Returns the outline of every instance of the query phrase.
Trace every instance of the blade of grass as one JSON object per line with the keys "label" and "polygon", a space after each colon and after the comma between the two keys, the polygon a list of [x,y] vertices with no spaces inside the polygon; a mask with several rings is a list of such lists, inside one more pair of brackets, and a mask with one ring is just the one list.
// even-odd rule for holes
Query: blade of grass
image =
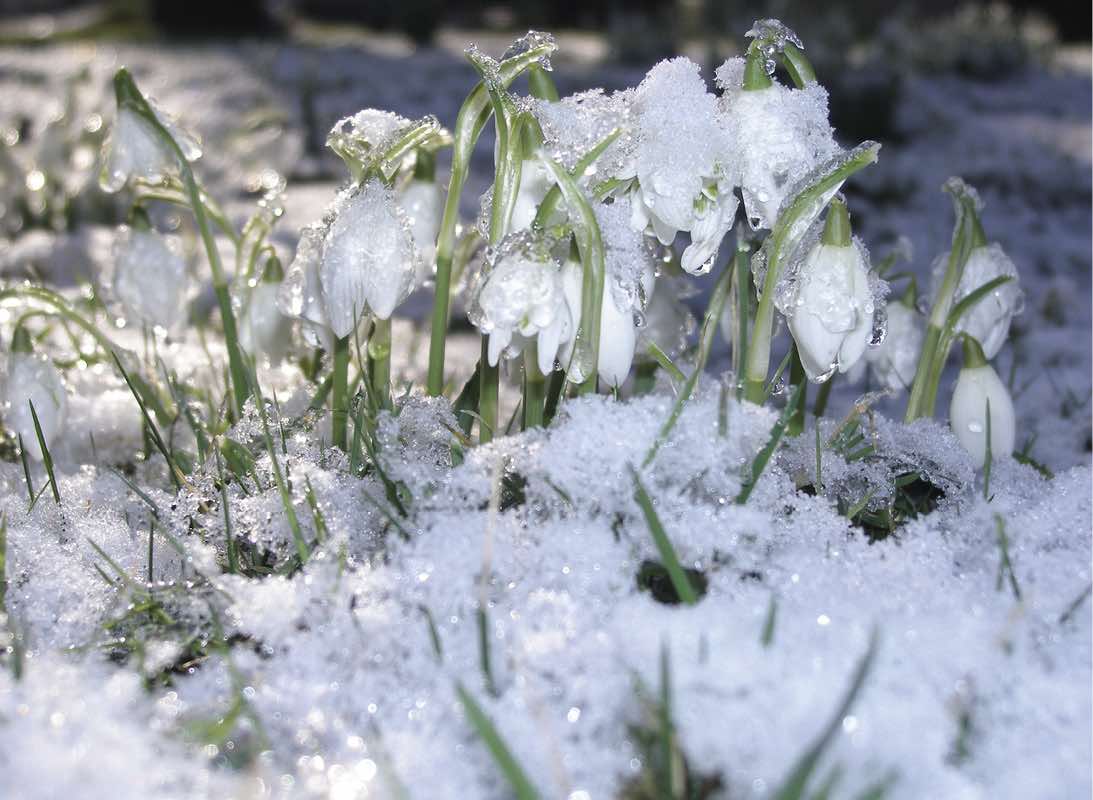
{"label": "blade of grass", "polygon": [[29,508],[33,508],[35,500],[35,493],[26,454],[26,449],[21,434],[17,434],[17,440],[19,452],[28,493]]}
{"label": "blade of grass", "polygon": [[703,320],[694,370],[679,391],[669,416],[659,431],[656,439],[643,460],[642,467],[646,467],[650,464],[678,421],[686,404],[693,394],[710,355],[722,312],[731,287],[734,268],[730,263],[718,278]]}
{"label": "blade of grass", "polygon": [[695,590],[680,563],[673,546],[658,516],[651,500],[641,481],[637,471],[631,465],[630,469],[635,489],[635,497],[642,511],[672,585],[682,602],[693,606],[698,600]]}
{"label": "blade of grass", "polygon": [[126,383],[137,402],[154,443],[167,462],[168,470],[177,489],[182,488],[183,484],[187,482],[185,477],[173,459],[171,452],[160,433],[159,429],[149,413],[145,403],[126,370],[116,352],[112,350],[111,354]]}
{"label": "blade of grass", "polygon": [[53,465],[53,460],[41,428],[40,421],[37,414],[32,400],[28,398],[28,402],[30,409],[37,439],[41,450],[43,463],[47,472],[48,480],[55,502],[58,506],[61,501],[59,491],[54,472]]}
{"label": "blade of grass", "polygon": [[802,755],[775,796],[775,800],[800,800],[804,797],[807,786],[823,755],[833,742],[844,718],[860,694],[874,663],[878,647],[878,634],[874,628],[866,652],[860,660],[854,673],[849,687],[838,707],[814,742]]}
{"label": "blade of grass", "polygon": [[745,504],[748,500],[757,483],[784,434],[790,418],[797,408],[797,397],[800,390],[799,386],[794,388],[781,414],[772,429],[770,438],[767,443],[757,455],[751,465],[750,474],[745,481],[735,501],[739,505]]}
{"label": "blade of grass", "polygon": [[517,760],[492,722],[469,692],[457,681],[456,691],[469,721],[490,752],[496,764],[508,782],[517,800],[538,800],[541,796],[529,779]]}

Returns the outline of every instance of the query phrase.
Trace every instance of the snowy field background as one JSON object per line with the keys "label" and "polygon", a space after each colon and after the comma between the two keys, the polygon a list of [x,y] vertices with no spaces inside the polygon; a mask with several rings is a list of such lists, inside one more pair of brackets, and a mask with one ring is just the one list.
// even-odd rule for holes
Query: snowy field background
{"label": "snowy field background", "polygon": [[[7,452],[0,464],[0,506],[7,523],[6,604],[27,648],[18,679],[8,652],[0,676],[0,796],[16,798],[289,797],[508,797],[512,792],[467,719],[455,688],[460,683],[477,698],[545,798],[659,797],[647,782],[660,754],[646,743],[668,653],[672,711],[692,797],[775,797],[798,760],[836,713],[836,732],[812,790],[836,775],[832,797],[957,798],[1084,798],[1091,793],[1091,345],[1091,79],[1087,52],[1018,66],[1000,80],[923,69],[909,55],[882,72],[861,68],[826,84],[856,137],[882,140],[881,160],[847,186],[857,230],[879,258],[906,236],[923,286],[933,257],[949,246],[953,210],[940,185],[954,173],[978,187],[985,202],[984,226],[1018,264],[1027,302],[996,365],[1013,390],[1019,443],[1047,472],[1007,459],[995,464],[986,501],[977,467],[941,421],[899,424],[904,398],[883,399],[866,427],[879,457],[862,465],[827,449],[818,477],[813,430],[781,447],[745,507],[734,504],[746,467],[766,440],[776,412],[731,402],[722,425],[717,396],[728,349],[719,343],[700,391],[643,479],[684,565],[702,574],[706,593],[695,607],[664,604],[637,577],[659,554],[635,498],[628,465],[640,463],[671,408],[671,387],[621,404],[601,396],[568,402],[555,425],[469,450],[463,464],[450,468],[450,408],[414,393],[399,416],[382,421],[383,465],[415,498],[401,537],[375,502],[383,486],[348,475],[346,459],[302,427],[289,427],[284,461],[298,487],[311,486],[325,519],[326,539],[301,572],[248,579],[223,571],[224,528],[214,464],[175,496],[159,456],[144,459],[140,413],[124,384],[105,363],[68,371],[68,432],[54,449],[61,504],[43,498],[29,514],[22,464]],[[126,63],[147,91],[206,139],[199,171],[233,216],[246,218],[267,167],[287,175],[289,186],[275,240],[287,264],[300,228],[320,216],[342,173],[321,142],[336,119],[370,105],[413,117],[433,112],[450,128],[474,73],[451,47],[409,53],[395,40],[378,38],[333,46],[243,44],[236,47],[74,45],[0,49],[0,122],[34,134],[48,118],[70,75],[88,70],[79,114],[112,116],[108,77]],[[65,234],[5,229],[0,264],[5,282],[29,276],[73,294],[110,259],[112,230],[100,196]],[[945,493],[936,507],[876,544],[839,512],[837,501],[886,496],[893,477],[917,469]],[[265,455],[251,484],[229,486],[236,532],[272,553],[288,552],[292,539]],[[636,85],[648,67],[609,66],[563,35],[555,74],[561,92]],[[395,326],[395,365],[404,379],[422,384],[430,298],[422,291]],[[311,393],[295,366],[261,373],[288,418],[304,415]],[[190,333],[160,351],[183,380],[211,369],[199,339]],[[865,386],[839,382],[821,430],[826,440]],[[471,374],[479,340],[469,328],[455,338],[449,372]],[[482,682],[476,612],[486,603],[494,689]],[[143,587],[152,518],[181,542],[181,554],[156,536],[152,594]],[[875,658],[851,709],[838,707],[876,632]],[[468,197],[490,181],[491,150],[480,145]],[[241,442],[257,442],[261,426],[253,411],[230,434]],[[301,491],[296,508],[310,536],[318,524]],[[889,103],[883,112],[855,113],[879,92]],[[1004,570],[997,520],[1002,519],[1013,573]],[[107,556],[138,583],[109,580]],[[147,623],[146,598],[159,602],[167,618]],[[140,336],[123,329],[114,338],[139,352]],[[14,316],[0,330],[6,349]]]}

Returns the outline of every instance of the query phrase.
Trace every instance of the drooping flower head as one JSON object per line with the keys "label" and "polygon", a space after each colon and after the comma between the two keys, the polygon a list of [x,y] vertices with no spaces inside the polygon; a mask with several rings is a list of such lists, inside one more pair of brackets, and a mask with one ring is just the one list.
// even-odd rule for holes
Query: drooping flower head
{"label": "drooping flower head", "polygon": [[634,92],[631,109],[635,132],[631,170],[638,183],[631,193],[632,225],[639,230],[649,227],[663,245],[671,244],[678,231],[690,231],[693,243],[685,250],[681,263],[686,271],[697,273],[708,269],[736,214],[737,202],[732,190],[736,179],[731,171],[733,166],[726,158],[725,128],[719,117],[717,100],[707,89],[697,64],[684,57],[657,63]]}
{"label": "drooping flower head", "polygon": [[[1000,351],[1007,338],[1013,317],[1023,310],[1024,294],[1017,280],[1018,274],[1016,265],[997,242],[972,247],[953,298],[954,304],[959,302],[980,287],[999,277],[1008,277],[1012,279],[996,287],[963,314],[957,322],[956,331],[973,337],[980,343],[987,358],[991,359]],[[949,258],[948,251],[936,259],[932,268],[932,286],[935,299],[940,291]]]}
{"label": "drooping flower head", "polygon": [[550,253],[549,243],[531,232],[517,231],[506,237],[498,246],[487,253],[486,267],[472,291],[472,301],[467,315],[481,332],[489,337],[488,359],[491,366],[495,366],[503,352],[518,353],[521,343],[520,339],[537,339],[539,368],[544,373],[551,372],[561,342],[570,335],[571,325],[570,315],[562,288],[560,266]]}
{"label": "drooping flower head", "polygon": [[1010,395],[994,369],[989,363],[979,343],[971,337],[964,337],[964,363],[954,387],[950,408],[950,425],[955,435],[978,465],[986,461],[988,430],[992,460],[1009,457],[1014,450],[1016,434],[1016,416]]}
{"label": "drooping flower head", "polygon": [[32,402],[47,448],[64,428],[67,411],[67,399],[63,379],[54,364],[45,356],[34,353],[30,335],[21,325],[14,332],[2,390],[3,403],[0,407],[7,428],[20,436],[27,454],[36,461],[42,461],[43,455],[30,406]]}
{"label": "drooping flower head", "polygon": [[852,238],[845,204],[836,200],[831,205],[822,238],[810,247],[783,295],[776,301],[785,315],[802,363],[809,378],[822,383],[835,372],[846,372],[863,356],[867,347],[874,340],[874,317],[877,312],[877,287],[870,275],[867,251],[859,240]]}
{"label": "drooping flower head", "polygon": [[[116,120],[104,143],[102,171],[100,175],[100,185],[105,192],[117,192],[131,180],[140,179],[156,184],[178,171],[177,155],[162,138],[150,122],[129,106],[123,105],[118,108]],[[145,99],[160,125],[167,131],[178,145],[187,161],[195,161],[203,154],[199,138],[184,129],[170,116],[158,108],[150,98]]]}
{"label": "drooping flower head", "polygon": [[346,337],[358,321],[370,313],[381,319],[388,319],[396,308],[412,291],[419,268],[420,257],[417,252],[409,222],[390,190],[377,179],[372,179],[337,200],[333,220],[324,237],[319,274],[327,319],[336,338]]}
{"label": "drooping flower head", "polygon": [[185,262],[178,237],[162,235],[152,230],[122,226],[115,239],[113,268],[107,277],[108,291],[118,302],[122,314],[128,321],[169,331],[181,322],[186,312],[185,298],[188,280]]}
{"label": "drooping flower head", "polygon": [[[609,204],[597,204],[594,209],[605,248],[605,282],[600,322],[597,374],[608,386],[620,386],[626,381],[632,365],[639,334],[638,321],[654,291],[655,268],[652,251],[642,234],[629,226],[629,211],[623,202],[618,200]],[[583,272],[581,264],[571,256],[567,259],[562,271],[562,282],[572,322],[572,335],[566,340],[561,361],[566,364],[573,355],[576,331],[582,319],[582,294]],[[580,378],[583,370],[577,369],[576,376]]]}
{"label": "drooping flower head", "polygon": [[262,357],[272,364],[280,362],[289,351],[291,344],[291,320],[279,308],[278,300],[284,275],[284,271],[278,258],[274,256],[268,259],[260,280],[250,291],[242,307],[238,322],[240,344],[245,351],[253,355]]}
{"label": "drooping flower head", "polygon": [[772,228],[791,190],[814,169],[838,151],[828,119],[827,91],[815,81],[799,89],[787,87],[772,79],[764,88],[744,89],[745,59],[733,57],[716,70],[716,82],[723,91],[720,104],[728,141],[729,159],[737,170],[748,222],[753,229]]}

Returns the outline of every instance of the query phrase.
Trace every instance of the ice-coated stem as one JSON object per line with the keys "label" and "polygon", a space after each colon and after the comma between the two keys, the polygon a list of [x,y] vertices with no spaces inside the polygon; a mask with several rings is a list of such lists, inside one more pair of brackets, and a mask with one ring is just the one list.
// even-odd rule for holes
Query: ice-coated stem
{"label": "ice-coated stem", "polygon": [[866,142],[856,148],[843,159],[833,162],[832,167],[819,175],[816,180],[796,195],[790,204],[777,220],[768,241],[764,246],[767,256],[766,272],[759,298],[745,363],[744,398],[759,405],[764,403],[773,327],[775,290],[781,275],[783,261],[792,254],[808,226],[808,222],[820,214],[847,178],[876,161],[880,145],[872,142]]}
{"label": "ice-coated stem", "polygon": [[390,373],[392,341],[391,332],[391,321],[377,318],[367,343],[367,352],[372,393],[374,400],[379,408],[386,409],[391,409]]}
{"label": "ice-coated stem", "polygon": [[536,343],[529,343],[525,348],[523,356],[524,363],[523,398],[523,429],[543,426],[544,418],[544,409],[546,397],[546,376],[539,370],[537,348]]}
{"label": "ice-coated stem", "polygon": [[349,350],[349,336],[336,339],[334,346],[332,373],[333,377],[332,400],[332,433],[333,445],[339,448],[344,452],[348,452],[347,422],[348,418],[348,384]]}
{"label": "ice-coated stem", "polygon": [[955,294],[972,249],[986,244],[986,238],[977,214],[974,197],[947,185],[946,190],[953,192],[957,217],[952,244],[941,287],[932,307],[905,413],[905,422],[910,422],[917,418],[934,414],[941,375],[948,357],[948,348],[943,341],[946,324],[953,306]]}
{"label": "ice-coated stem", "polygon": [[796,389],[797,405],[790,418],[787,428],[787,434],[792,437],[800,435],[804,429],[808,379],[795,344],[792,347],[792,355],[790,365],[790,385]]}
{"label": "ice-coated stem", "polygon": [[[489,95],[484,82],[480,81],[468,95],[458,114],[454,136],[451,173],[437,245],[435,291],[431,328],[429,362],[426,388],[429,396],[438,396],[443,392],[445,351],[451,286],[451,270],[456,241],[456,229],[459,219],[459,203],[469,170],[471,156],[478,139],[492,111]],[[497,79],[499,85],[506,87],[523,71],[543,58],[548,57],[555,48],[553,42],[544,42],[498,64]]]}
{"label": "ice-coated stem", "polygon": [[581,320],[576,336],[573,359],[581,359],[582,367],[587,367],[587,374],[583,374],[578,390],[579,394],[593,393],[596,389],[600,331],[605,275],[605,251],[599,226],[591,206],[574,178],[561,165],[545,155],[542,161],[558,187],[570,213],[570,220],[582,265],[583,278],[582,287]]}
{"label": "ice-coated stem", "polygon": [[497,428],[498,412],[499,377],[499,366],[490,366],[488,355],[488,336],[481,337],[479,403],[479,442],[483,444],[490,442]]}
{"label": "ice-coated stem", "polygon": [[114,84],[117,106],[128,108],[145,120],[175,155],[180,176],[189,198],[189,203],[207,255],[213,280],[213,286],[221,316],[229,362],[229,369],[235,411],[237,415],[250,395],[250,387],[247,370],[239,344],[236,322],[230,295],[228,278],[224,271],[208,220],[201,192],[188,161],[179,145],[159,120],[141,93],[127,69],[123,67],[115,73]]}

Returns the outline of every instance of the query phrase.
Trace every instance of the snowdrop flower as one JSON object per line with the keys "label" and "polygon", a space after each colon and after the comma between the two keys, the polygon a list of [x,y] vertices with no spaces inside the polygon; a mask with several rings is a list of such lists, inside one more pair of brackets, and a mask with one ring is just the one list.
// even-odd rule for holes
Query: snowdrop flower
{"label": "snowdrop flower", "polygon": [[343,192],[334,202],[328,215],[330,223],[307,226],[302,232],[295,256],[276,299],[282,314],[301,319],[304,336],[310,345],[331,351],[335,340],[349,335],[357,322],[370,313],[383,320],[389,319],[394,310],[412,291],[421,272],[421,255],[407,215],[390,190],[376,178]]}
{"label": "snowdrop flower", "polygon": [[990,447],[993,460],[1008,457],[1014,450],[1016,427],[1015,411],[1008,391],[985,356],[985,351],[973,337],[964,337],[964,364],[955,384],[950,407],[950,425],[955,435],[977,464],[983,464],[986,460],[988,405],[990,424]]}
{"label": "snowdrop flower", "polygon": [[638,330],[639,343],[654,343],[673,360],[685,352],[690,336],[695,332],[696,319],[682,299],[694,293],[692,286],[679,277],[662,276],[657,279],[644,308],[644,323]]}
{"label": "snowdrop flower", "polygon": [[[177,155],[162,139],[149,121],[127,106],[118,107],[115,123],[103,145],[103,167],[100,176],[100,186],[105,192],[115,193],[133,179],[142,179],[156,184],[178,170]],[[156,118],[178,145],[187,161],[196,161],[202,154],[201,144],[197,137],[178,126],[174,119],[158,108],[150,98],[146,99]]]}
{"label": "snowdrop flower", "polygon": [[866,258],[859,243],[850,239],[849,218],[844,204],[836,199],[831,205],[822,240],[812,247],[800,268],[795,294],[790,308],[786,310],[789,328],[808,377],[815,382],[825,382],[835,371],[846,372],[862,357],[872,337],[874,302]]}
{"label": "snowdrop flower", "polygon": [[925,334],[924,319],[911,305],[902,301],[894,301],[887,304],[887,335],[879,345],[866,349],[864,360],[881,386],[894,391],[909,389],[913,383]]}
{"label": "snowdrop flower", "polygon": [[[959,319],[956,332],[967,334],[979,341],[987,358],[991,359],[1000,351],[1007,338],[1012,318],[1023,310],[1024,294],[1017,282],[1018,272],[1014,263],[997,242],[973,247],[970,253],[953,299],[954,305],[981,286],[998,277],[1009,276],[1011,280],[999,286],[980,300]],[[933,293],[935,298],[940,291],[949,256],[948,251],[937,258],[933,266]]]}
{"label": "snowdrop flower", "polygon": [[[621,201],[602,205],[594,207],[605,248],[605,282],[600,320],[598,362],[596,366],[598,377],[610,386],[619,387],[626,381],[633,362],[639,334],[638,323],[643,308],[654,293],[655,272],[652,254],[640,233],[629,227],[627,209]],[[582,318],[583,269],[573,252],[562,269],[562,282],[572,322],[572,335],[565,343],[561,360],[567,364],[573,356],[576,333]]]}
{"label": "snowdrop flower", "polygon": [[334,340],[327,317],[319,274],[322,252],[322,243],[325,230],[321,225],[309,225],[302,230],[294,258],[290,265],[288,272],[278,291],[277,302],[279,310],[286,316],[299,319],[305,341],[312,347],[320,347],[329,352],[333,351]]}
{"label": "snowdrop flower", "polygon": [[551,372],[561,342],[570,335],[571,325],[570,314],[563,291],[559,265],[550,255],[545,243],[524,232],[517,232],[504,239],[493,255],[491,269],[484,277],[473,301],[469,316],[482,333],[488,335],[488,362],[495,367],[502,353],[514,344],[514,336],[537,339],[538,368],[545,374]]}
{"label": "snowdrop flower", "polygon": [[828,94],[817,82],[800,89],[788,88],[773,80],[765,88],[744,89],[745,59],[735,58],[727,61],[716,72],[716,82],[723,90],[720,105],[731,159],[741,173],[739,182],[749,223],[753,229],[773,227],[782,205],[792,194],[798,184],[814,169],[839,151],[828,118]]}
{"label": "snowdrop flower", "polygon": [[110,284],[111,293],[121,306],[123,315],[127,319],[147,326],[170,330],[181,321],[186,311],[185,296],[187,284],[186,265],[178,238],[164,236],[152,230],[124,226],[119,230],[114,249],[114,261]]}
{"label": "snowdrop flower", "polygon": [[514,231],[531,228],[539,206],[553,185],[549,174],[539,158],[531,157],[523,160],[521,168],[520,184],[510,218],[509,230]]}
{"label": "snowdrop flower", "polygon": [[718,115],[717,100],[709,92],[696,64],[684,57],[660,62],[650,71],[634,93],[631,113],[634,118],[635,140],[632,164],[618,177],[638,179],[631,191],[632,225],[637,231],[649,228],[663,245],[670,245],[679,231],[690,231],[693,243],[685,250],[681,264],[687,272],[700,273],[708,270],[737,211],[737,201],[732,191],[734,181],[724,176],[725,135]]}
{"label": "snowdrop flower", "polygon": [[284,274],[279,260],[274,256],[268,260],[260,282],[253,287],[245,300],[239,319],[239,343],[245,351],[253,355],[262,355],[272,364],[278,363],[285,357],[291,345],[291,320],[278,308],[278,299]]}
{"label": "snowdrop flower", "polygon": [[433,180],[426,180],[415,177],[403,187],[399,197],[399,204],[405,212],[410,225],[412,236],[420,254],[418,282],[423,282],[431,276],[435,263],[437,241],[443,213],[444,201],[444,189]]}
{"label": "snowdrop flower", "polygon": [[60,373],[49,359],[34,353],[30,337],[26,329],[19,325],[14,332],[3,393],[3,413],[6,427],[21,437],[25,450],[34,460],[43,461],[43,453],[39,443],[30,407],[33,403],[47,448],[63,429],[67,412],[66,392]]}

